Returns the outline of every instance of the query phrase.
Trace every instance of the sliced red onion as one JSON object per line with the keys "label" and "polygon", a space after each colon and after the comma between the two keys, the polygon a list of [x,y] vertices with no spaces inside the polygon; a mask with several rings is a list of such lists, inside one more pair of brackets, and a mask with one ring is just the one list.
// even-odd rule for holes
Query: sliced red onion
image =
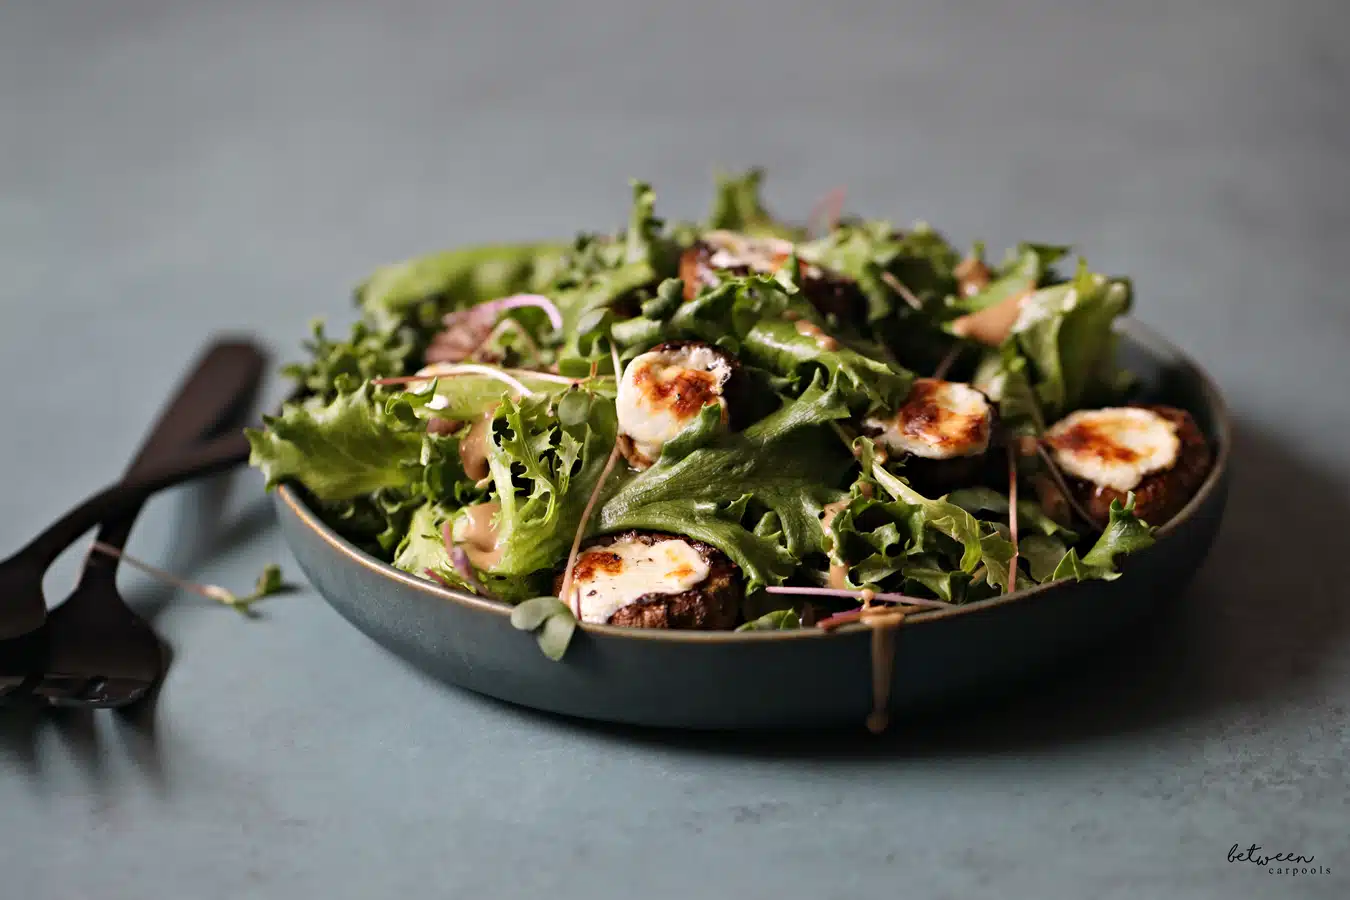
{"label": "sliced red onion", "polygon": [[518,294],[512,296],[489,302],[486,306],[492,307],[498,310],[503,310],[530,306],[539,308],[543,310],[555,330],[561,330],[563,326],[563,320],[560,310],[547,296],[536,294]]}

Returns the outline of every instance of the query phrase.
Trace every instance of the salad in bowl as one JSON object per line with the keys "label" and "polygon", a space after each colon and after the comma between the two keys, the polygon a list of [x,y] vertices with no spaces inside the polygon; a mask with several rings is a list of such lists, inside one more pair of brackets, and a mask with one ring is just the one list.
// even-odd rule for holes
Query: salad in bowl
{"label": "salad in bowl", "polygon": [[536,633],[549,656],[561,657],[578,623],[644,629],[752,631],[834,627],[860,621],[884,632],[915,611],[952,608],[1050,582],[1116,579],[1123,559],[1153,543],[1154,533],[1189,502],[1213,467],[1213,447],[1186,409],[1142,402],[1130,373],[1117,367],[1115,324],[1131,305],[1131,281],[1099,273],[1061,246],[1024,242],[995,261],[980,244],[960,249],[930,226],[841,217],[804,228],[771,217],[760,197],[761,172],[720,178],[711,215],[702,223],[667,223],[656,216],[653,190],[637,182],[626,227],[561,243],[457,248],[379,269],[355,292],[361,317],[341,340],[316,323],[305,361],[288,367],[299,393],[250,435],[253,463],[273,485],[294,485],[317,516],[353,546],[414,576],[513,606],[513,624]]}

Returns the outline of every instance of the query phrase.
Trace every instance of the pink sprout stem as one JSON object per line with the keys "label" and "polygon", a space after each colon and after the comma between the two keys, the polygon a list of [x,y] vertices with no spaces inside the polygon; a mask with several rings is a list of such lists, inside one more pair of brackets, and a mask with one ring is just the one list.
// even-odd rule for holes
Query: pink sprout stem
{"label": "pink sprout stem", "polygon": [[917,296],[892,273],[883,271],[880,276],[883,281],[900,295],[913,309],[921,311],[924,306]]}
{"label": "pink sprout stem", "polygon": [[[782,587],[765,587],[766,593],[788,595],[801,595],[828,596],[861,600],[864,596],[861,590],[784,586]],[[894,593],[871,592],[873,601],[887,602],[933,609],[942,609],[949,608],[950,604],[935,600]]]}

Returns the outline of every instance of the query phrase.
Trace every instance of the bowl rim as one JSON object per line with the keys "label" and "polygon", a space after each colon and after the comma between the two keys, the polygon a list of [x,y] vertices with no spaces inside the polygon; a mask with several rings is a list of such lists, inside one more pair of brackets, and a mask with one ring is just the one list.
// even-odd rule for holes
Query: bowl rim
{"label": "bowl rim", "polygon": [[[1116,331],[1158,357],[1167,359],[1187,369],[1198,381],[1213,424],[1209,438],[1217,447],[1216,457],[1204,482],[1183,509],[1156,530],[1160,543],[1191,518],[1215,491],[1228,470],[1232,442],[1232,425],[1229,409],[1213,377],[1190,356],[1153,329],[1130,317],[1119,322]],[[301,523],[339,554],[378,575],[400,583],[442,601],[449,601],[468,611],[485,613],[509,620],[513,605],[459,591],[393,567],[352,545],[321,521],[290,484],[283,483],[276,488],[276,494]],[[772,640],[839,640],[870,629],[866,623],[852,623],[833,629],[810,628],[763,631],[691,631],[635,628],[578,622],[578,627],[587,633],[620,639],[715,645]],[[1065,578],[951,608],[914,613],[905,617],[906,629],[1020,603],[1073,583]]]}

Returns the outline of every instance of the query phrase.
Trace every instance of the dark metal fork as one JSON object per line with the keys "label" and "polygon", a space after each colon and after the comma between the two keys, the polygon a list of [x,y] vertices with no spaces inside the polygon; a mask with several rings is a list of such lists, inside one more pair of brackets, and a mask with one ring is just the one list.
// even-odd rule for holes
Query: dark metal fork
{"label": "dark metal fork", "polygon": [[[119,559],[90,552],[75,592],[47,615],[45,626],[16,640],[0,643],[0,696],[31,692],[55,704],[95,707],[128,705],[143,696],[163,674],[164,662],[159,641],[149,626],[124,603],[114,583]],[[151,476],[193,449],[215,449],[223,467],[241,456],[242,440],[221,439],[203,448],[203,441],[238,419],[254,399],[266,359],[254,345],[240,341],[220,341],[210,347],[164,411],[125,475],[124,487],[145,476]],[[42,607],[40,577],[64,540],[79,524],[52,529],[0,566],[0,584],[12,586],[17,596],[0,596],[0,604],[33,606],[32,577],[38,571],[36,602]],[[110,498],[119,501],[120,511],[103,520],[96,540],[121,550],[149,492]],[[11,673],[7,690],[4,673]]]}

